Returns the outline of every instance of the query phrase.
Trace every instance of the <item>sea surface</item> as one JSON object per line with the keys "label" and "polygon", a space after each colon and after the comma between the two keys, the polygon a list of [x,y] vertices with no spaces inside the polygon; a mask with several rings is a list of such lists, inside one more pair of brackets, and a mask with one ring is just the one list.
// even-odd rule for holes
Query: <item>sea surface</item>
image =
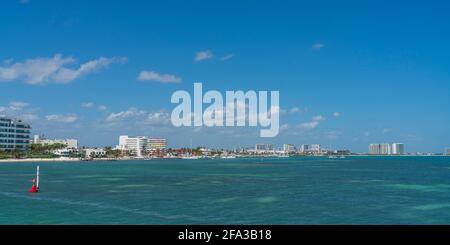
{"label": "sea surface", "polygon": [[[293,157],[289,158],[268,158],[205,160],[95,161],[62,163],[0,163],[0,224],[450,224],[450,157],[348,157],[344,159],[330,159],[322,157]],[[28,193],[37,164],[41,167],[40,193],[36,194]]]}

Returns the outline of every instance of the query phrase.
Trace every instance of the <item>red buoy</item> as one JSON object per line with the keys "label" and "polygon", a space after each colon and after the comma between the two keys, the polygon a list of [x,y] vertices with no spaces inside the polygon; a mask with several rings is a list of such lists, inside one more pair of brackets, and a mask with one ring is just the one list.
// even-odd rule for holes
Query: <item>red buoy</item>
{"label": "red buoy", "polygon": [[34,183],[33,184],[32,186],[29,190],[29,192],[32,193],[37,193],[38,191],[38,189]]}
{"label": "red buoy", "polygon": [[37,193],[39,189],[39,166],[37,166],[36,173],[36,179],[33,179],[32,182],[32,186],[28,191],[31,193]]}

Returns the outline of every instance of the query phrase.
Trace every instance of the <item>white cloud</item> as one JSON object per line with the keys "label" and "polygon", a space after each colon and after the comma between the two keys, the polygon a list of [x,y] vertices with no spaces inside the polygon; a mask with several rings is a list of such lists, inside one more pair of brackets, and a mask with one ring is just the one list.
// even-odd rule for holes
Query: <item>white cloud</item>
{"label": "white cloud", "polygon": [[211,50],[206,50],[204,51],[200,51],[195,54],[194,60],[198,62],[199,61],[210,59],[211,59],[215,56],[214,55]]}
{"label": "white cloud", "polygon": [[127,110],[115,113],[112,113],[107,116],[106,121],[109,125],[122,125],[143,127],[148,126],[166,126],[170,125],[170,114],[162,110],[155,112],[149,112],[132,107]]}
{"label": "white cloud", "polygon": [[138,110],[137,108],[132,107],[127,110],[128,111],[123,111],[116,113],[111,113],[106,119],[106,121],[111,122],[115,122],[133,118],[139,116],[145,115],[146,113],[146,112],[142,110]]}
{"label": "white cloud", "polygon": [[0,66],[0,81],[8,81],[21,80],[28,84],[36,85],[50,83],[59,83],[61,84],[68,83],[80,77],[99,70],[108,66],[113,63],[125,63],[127,59],[123,57],[115,57],[109,58],[101,57],[97,59],[89,61],[77,67],[72,67],[77,61],[71,57],[64,57],[60,54],[57,54],[50,58],[42,58],[40,57],[26,60],[22,62],[18,62],[4,66]]}
{"label": "white cloud", "polygon": [[84,102],[86,103],[82,103],[81,106],[85,108],[92,108],[95,104],[92,102]]}
{"label": "white cloud", "polygon": [[232,53],[230,54],[228,54],[221,57],[221,60],[224,61],[228,60],[234,57],[236,55]]}
{"label": "white cloud", "polygon": [[93,102],[85,102],[81,104],[81,107],[90,109],[93,108],[97,108],[99,111],[103,111],[107,109],[108,108],[104,105],[100,105],[96,106],[97,105]]}
{"label": "white cloud", "polygon": [[321,43],[316,43],[312,45],[312,47],[313,49],[318,51],[325,47],[325,45]]}
{"label": "white cloud", "polygon": [[141,71],[137,79],[141,81],[154,81],[162,83],[179,83],[183,80],[181,78],[174,75],[168,74],[160,74],[154,71],[147,71],[143,70],[145,71]]}
{"label": "white cloud", "polygon": [[383,134],[385,134],[391,131],[392,130],[388,128],[384,128],[382,131]]}
{"label": "white cloud", "polygon": [[53,115],[48,115],[45,117],[47,121],[51,121],[65,123],[72,123],[78,120],[78,117],[74,114],[60,115],[62,114],[51,114]]}
{"label": "white cloud", "polygon": [[289,124],[285,123],[286,124],[282,124],[280,127],[280,131],[284,131],[289,129]]}
{"label": "white cloud", "polygon": [[321,121],[325,120],[325,117],[321,116],[323,115],[318,115],[316,116],[315,116],[311,119],[314,121]]}
{"label": "white cloud", "polygon": [[297,107],[294,107],[290,109],[290,113],[293,113],[291,114],[296,113],[297,113],[301,111],[301,109]]}
{"label": "white cloud", "polygon": [[20,111],[24,109],[24,108],[29,106],[29,104],[25,102],[13,101],[9,103],[9,109],[15,111]]}
{"label": "white cloud", "polygon": [[334,112],[333,115],[335,117],[340,117],[341,113],[340,115],[340,112]]}
{"label": "white cloud", "polygon": [[325,118],[323,116],[319,115],[312,117],[312,121],[299,124],[297,127],[302,129],[309,130],[316,128],[320,123],[320,122],[325,120]]}
{"label": "white cloud", "polygon": [[36,114],[36,110],[35,108],[31,108],[29,103],[18,101],[12,101],[6,106],[0,106],[0,110],[1,116],[16,117],[28,122],[33,121],[38,119],[38,115]]}
{"label": "white cloud", "polygon": [[316,128],[319,124],[319,121],[310,121],[312,122],[301,123],[299,126],[299,128],[304,129],[312,129]]}

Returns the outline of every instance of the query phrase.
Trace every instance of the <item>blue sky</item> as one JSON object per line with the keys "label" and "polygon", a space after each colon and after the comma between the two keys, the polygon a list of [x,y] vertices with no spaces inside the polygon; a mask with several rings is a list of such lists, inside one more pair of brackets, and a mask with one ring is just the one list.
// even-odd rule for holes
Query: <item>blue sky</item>
{"label": "blue sky", "polygon": [[[250,146],[258,142],[280,144],[320,143],[326,147],[351,149],[357,152],[366,152],[368,143],[403,142],[409,152],[422,151],[441,152],[450,145],[450,24],[450,2],[442,1],[304,1],[197,1],[77,1],[11,0],[0,3],[0,114],[21,117],[31,122],[35,132],[51,137],[76,137],[85,145],[97,146],[117,144],[119,134],[167,137],[172,147],[187,145],[192,137],[194,144],[218,147]],[[282,130],[277,138],[261,139],[257,128],[172,128],[168,116],[175,105],[170,103],[170,94],[179,89],[193,91],[193,82],[202,82],[205,90],[280,90]],[[323,118],[313,127],[303,127],[319,116]],[[138,78],[142,71],[147,71],[147,80]]]}

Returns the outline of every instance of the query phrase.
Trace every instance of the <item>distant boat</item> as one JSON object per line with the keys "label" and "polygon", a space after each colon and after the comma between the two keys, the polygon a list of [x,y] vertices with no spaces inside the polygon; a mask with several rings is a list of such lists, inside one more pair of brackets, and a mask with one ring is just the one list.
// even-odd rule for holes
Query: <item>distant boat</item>
{"label": "distant boat", "polygon": [[288,158],[291,156],[287,155],[278,155],[279,158]]}
{"label": "distant boat", "polygon": [[192,160],[199,159],[202,157],[198,156],[184,156],[180,158],[183,159],[187,159]]}
{"label": "distant boat", "polygon": [[339,157],[331,155],[327,157],[330,159],[337,159]]}
{"label": "distant boat", "polygon": [[228,155],[224,156],[221,156],[222,159],[234,159],[237,157],[234,155]]}
{"label": "distant boat", "polygon": [[342,154],[339,158],[343,159],[347,157],[344,156]]}

